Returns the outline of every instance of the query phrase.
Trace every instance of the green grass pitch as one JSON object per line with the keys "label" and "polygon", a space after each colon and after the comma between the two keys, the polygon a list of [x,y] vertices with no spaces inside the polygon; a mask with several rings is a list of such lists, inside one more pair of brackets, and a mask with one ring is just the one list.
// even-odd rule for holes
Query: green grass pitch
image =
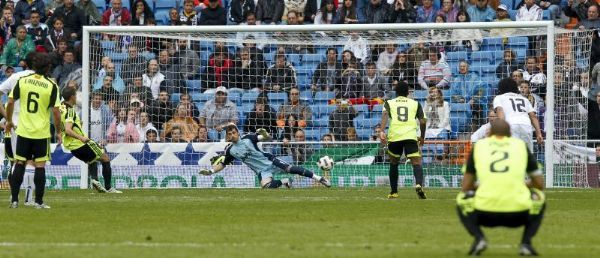
{"label": "green grass pitch", "polygon": [[[313,189],[272,190],[250,189],[137,190],[130,190],[121,195],[98,194],[88,190],[48,191],[46,199],[52,210],[37,210],[22,205],[17,209],[8,209],[8,191],[0,191],[0,198],[6,205],[0,208],[0,257],[464,257],[472,240],[459,223],[454,208],[455,189],[428,189],[429,200],[417,200],[413,189],[401,189],[399,200],[385,200],[388,188],[336,189],[317,188]],[[533,244],[544,257],[596,257],[600,250],[598,234],[600,230],[600,190],[555,189],[547,191],[548,203],[546,218]],[[517,246],[522,230],[488,229],[486,232],[490,245],[484,256],[493,257],[517,256]]]}

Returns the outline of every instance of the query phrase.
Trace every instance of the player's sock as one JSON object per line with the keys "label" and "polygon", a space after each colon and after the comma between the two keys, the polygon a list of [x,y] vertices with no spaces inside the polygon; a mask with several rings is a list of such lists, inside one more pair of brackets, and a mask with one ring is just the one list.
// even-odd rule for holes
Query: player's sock
{"label": "player's sock", "polygon": [[389,173],[389,177],[391,189],[391,193],[397,193],[398,191],[398,170],[399,164],[390,164]]}
{"label": "player's sock", "polygon": [[273,180],[265,187],[268,188],[278,188],[282,186],[283,184],[281,180]]}
{"label": "player's sock", "polygon": [[545,209],[545,204],[538,215],[530,215],[527,223],[524,230],[521,242],[521,244],[526,244],[531,245],[531,239],[535,236],[541,225]]}
{"label": "player's sock", "polygon": [[418,164],[420,165],[413,165],[413,172],[415,179],[416,184],[423,186],[423,170],[422,165]]}
{"label": "player's sock", "polygon": [[110,162],[102,162],[102,174],[104,179],[104,183],[105,189],[109,190],[110,189],[113,187],[111,186],[112,180],[112,171]]}
{"label": "player's sock", "polygon": [[12,202],[18,202],[19,191],[22,183],[23,181],[25,170],[25,164],[20,164],[16,163],[14,167],[14,171],[12,173],[12,180],[13,182],[11,186],[11,190]]}
{"label": "player's sock", "polygon": [[98,181],[98,167],[97,162],[93,162],[88,165],[89,176],[94,180]]}
{"label": "player's sock", "polygon": [[299,166],[291,166],[288,173],[295,174],[310,178],[315,178],[314,175],[313,171],[312,173],[311,171]]}
{"label": "player's sock", "polygon": [[35,202],[38,204],[43,204],[43,197],[45,188],[46,178],[45,172],[45,168],[41,167],[43,168],[35,168],[34,180],[35,186]]}
{"label": "player's sock", "polygon": [[24,179],[22,184],[25,189],[26,189],[24,203],[29,203],[33,202],[33,192],[35,188],[34,177],[34,167],[33,169],[30,167],[26,166],[26,171],[24,175]]}

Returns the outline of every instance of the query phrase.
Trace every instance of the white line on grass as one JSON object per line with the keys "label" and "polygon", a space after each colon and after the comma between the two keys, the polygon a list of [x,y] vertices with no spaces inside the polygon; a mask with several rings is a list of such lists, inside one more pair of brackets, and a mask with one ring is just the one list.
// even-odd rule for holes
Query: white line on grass
{"label": "white line on grass", "polygon": [[[157,248],[174,247],[197,248],[220,247],[257,247],[255,246],[265,247],[282,246],[277,244],[265,243],[248,243],[244,242],[238,243],[213,243],[209,242],[205,243],[176,243],[154,242],[135,242],[128,241],[124,242],[84,242],[80,243],[76,242],[0,242],[0,246],[5,247],[71,247],[75,248],[84,247],[144,247]],[[364,243],[360,244],[342,243],[327,243],[309,244],[307,245],[317,247],[322,246],[332,248],[362,248],[368,246],[373,247],[402,248],[415,247],[440,248],[465,248],[468,244],[461,245],[437,245],[419,244],[410,242],[400,243],[396,242],[394,243]],[[559,245],[561,244],[541,244],[540,247],[552,249],[579,249],[583,248],[600,249],[600,246],[586,246],[571,244]],[[490,247],[498,249],[513,249],[517,247],[516,245],[504,244],[491,244]]]}

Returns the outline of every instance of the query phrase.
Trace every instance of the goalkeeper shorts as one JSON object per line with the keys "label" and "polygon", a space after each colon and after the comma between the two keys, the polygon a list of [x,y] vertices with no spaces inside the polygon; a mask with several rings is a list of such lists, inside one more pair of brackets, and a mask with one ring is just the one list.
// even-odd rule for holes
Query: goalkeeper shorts
{"label": "goalkeeper shorts", "polygon": [[87,143],[81,147],[74,150],[71,150],[71,153],[77,158],[86,163],[91,163],[97,161],[104,153],[103,149],[99,147],[96,143],[92,143],[92,144]]}

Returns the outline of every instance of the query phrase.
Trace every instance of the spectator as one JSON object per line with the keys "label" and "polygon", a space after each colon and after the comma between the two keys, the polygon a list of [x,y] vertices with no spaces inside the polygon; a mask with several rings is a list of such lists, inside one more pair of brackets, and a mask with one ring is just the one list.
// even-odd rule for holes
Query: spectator
{"label": "spectator", "polygon": [[192,118],[194,118],[197,122],[200,115],[200,112],[196,105],[192,102],[192,98],[189,93],[182,93],[179,98],[179,103],[182,104],[189,104],[188,107],[190,110]]}
{"label": "spectator", "polygon": [[454,0],[442,0],[442,5],[441,9],[437,12],[437,15],[442,15],[447,23],[451,23],[456,22],[457,15],[459,10],[454,4]]}
{"label": "spectator", "polygon": [[486,104],[485,95],[486,97],[485,89],[481,84],[481,78],[476,74],[470,72],[468,63],[465,61],[461,61],[459,65],[459,74],[453,78],[451,91],[452,97],[451,95],[452,102],[463,103],[468,103],[472,112],[473,124],[471,125],[475,128],[479,127],[483,115],[482,111]]}
{"label": "spectator", "polygon": [[[107,66],[106,76],[111,76],[112,80],[113,78],[112,84],[112,88],[118,92],[121,93],[123,92],[125,88],[125,84],[124,82],[118,74],[115,69],[115,64],[110,62]],[[104,78],[102,77],[98,77],[96,83],[94,83],[93,89],[95,90],[99,89],[103,86]]]}
{"label": "spectator", "polygon": [[300,92],[298,88],[294,87],[289,90],[289,100],[288,104],[281,105],[277,113],[277,124],[281,127],[283,124],[283,119],[289,116],[289,114],[293,114],[297,118],[298,126],[303,128],[307,126],[312,119],[312,112],[311,108],[307,105],[300,102]]}
{"label": "spectator", "polygon": [[393,5],[392,7],[393,9],[391,17],[391,21],[394,23],[410,23],[415,22],[416,18],[416,13],[415,9],[411,3],[407,0],[395,0]]}
{"label": "spectator", "polygon": [[138,125],[136,125],[136,127],[140,136],[140,142],[145,142],[147,141],[146,137],[148,130],[151,130],[158,131],[154,125],[149,121],[149,116],[147,112],[143,111],[141,111],[139,117],[140,115],[140,120]]}
{"label": "spectator", "polygon": [[294,132],[294,138],[293,140],[294,144],[289,144],[289,141],[285,138],[283,142],[283,146],[286,150],[287,154],[292,156],[294,161],[298,164],[303,164],[312,153],[312,149],[306,144],[298,144],[298,142],[306,142],[305,132],[301,129],[299,129]]}
{"label": "spectator", "polygon": [[[321,137],[321,142],[326,143],[330,143],[335,142],[335,136],[333,134],[329,133],[325,134]],[[330,144],[325,144],[328,145]]]}
{"label": "spectator", "polygon": [[[123,96],[129,96],[133,93],[137,94],[142,103],[149,104],[153,99],[152,93],[150,88],[145,86],[143,82],[143,78],[142,75],[138,74],[132,79],[133,83],[128,85],[125,89]],[[128,102],[125,99],[124,102]]]}
{"label": "spectator", "polygon": [[342,141],[348,140],[347,135],[347,129],[353,127],[353,121],[356,117],[357,113],[354,107],[346,100],[337,100],[336,103],[336,108],[329,116],[329,127],[330,131],[336,139],[340,139]]}
{"label": "spectator", "polygon": [[114,119],[109,128],[107,134],[107,139],[109,143],[134,143],[139,142],[140,137],[137,129],[135,123],[135,119],[136,115],[135,111],[131,110],[128,111],[126,108],[120,108],[116,119]]}
{"label": "spectator", "polygon": [[416,22],[419,23],[432,23],[435,21],[435,17],[438,11],[438,9],[434,6],[433,5],[433,0],[422,0],[422,4],[421,6],[417,6],[416,11]]}
{"label": "spectator", "polygon": [[102,18],[97,6],[95,5],[94,1],[90,0],[79,0],[77,4],[75,4],[75,6],[83,11],[84,15],[88,18],[87,23],[87,24],[92,25],[100,25]]}
{"label": "spectator", "polygon": [[14,37],[16,32],[16,28],[18,25],[15,20],[14,16],[13,11],[14,10],[7,6],[3,8],[3,13],[1,18],[0,19],[0,29],[2,40],[2,45],[4,44]]}
{"label": "spectator", "polygon": [[424,112],[427,118],[426,131],[426,138],[447,138],[449,133],[451,129],[450,124],[450,107],[448,102],[444,100],[442,91],[436,87],[431,87],[427,90],[429,94],[426,100],[424,107]]}
{"label": "spectator", "polygon": [[45,6],[45,10],[44,10],[48,17],[53,16],[54,11],[55,13],[56,8],[63,6],[64,2],[63,0],[47,0]]}
{"label": "spectator", "polygon": [[523,79],[529,82],[532,90],[534,92],[540,93],[545,92],[546,84],[546,76],[541,70],[538,65],[539,65],[537,57],[533,56],[527,56],[526,61],[525,68],[523,72]]}
{"label": "spectator", "polygon": [[56,81],[60,85],[66,84],[66,80],[71,73],[76,70],[81,68],[81,64],[75,62],[75,58],[74,51],[69,48],[64,54],[63,59],[63,63],[55,68],[53,71],[52,76]]}
{"label": "spectator", "polygon": [[311,87],[312,91],[333,91],[341,82],[342,65],[338,62],[337,55],[337,48],[327,48],[327,60],[320,63],[316,69],[313,74]]}
{"label": "spectator", "polygon": [[173,143],[184,143],[188,142],[184,137],[183,133],[180,127],[178,126],[174,126],[166,135],[165,137],[166,141]]}
{"label": "spectator", "polygon": [[169,138],[168,135],[171,135],[173,130],[177,128],[181,129],[182,139],[186,142],[190,142],[196,137],[199,125],[192,117],[191,109],[190,108],[192,104],[188,103],[180,103],[177,107],[177,113],[169,121],[164,124],[164,137]]}
{"label": "spectator", "polygon": [[541,21],[542,19],[543,10],[537,5],[535,0],[523,0],[524,4],[518,9],[516,17],[516,21]]}
{"label": "spectator", "polygon": [[[369,4],[365,7],[365,23],[370,24],[384,23],[388,23],[392,22],[392,14],[393,10],[391,6],[386,1],[378,0],[369,0]],[[430,0],[424,0],[427,1],[432,1]]]}
{"label": "spectator", "polygon": [[145,143],[156,143],[160,142],[158,131],[159,130],[152,129],[150,129],[146,131],[146,139]]}
{"label": "spectator", "polygon": [[255,4],[254,0],[232,0],[230,4],[230,10],[229,14],[230,16],[229,18],[230,24],[235,25],[243,23],[245,23],[247,19],[246,18],[248,13],[253,13],[255,9]]}
{"label": "spectator", "polygon": [[170,100],[169,95],[166,89],[161,89],[158,99],[152,102],[152,105],[149,110],[150,120],[157,128],[163,128],[163,124],[171,118],[173,114],[174,107]]}
{"label": "spectator", "polygon": [[200,116],[200,125],[220,132],[228,123],[232,123],[237,124],[238,120],[238,114],[236,106],[233,102],[227,100],[228,91],[225,87],[221,86],[216,89],[215,99],[209,101],[205,103],[204,107],[201,111]]}
{"label": "spectator", "polygon": [[[54,19],[61,18],[64,24],[64,27],[67,32],[69,32],[69,39],[74,41],[81,40],[82,32],[82,27],[87,25],[87,20],[83,11],[74,5],[74,0],[64,0],[63,6],[56,8],[51,20],[53,21],[52,24],[54,24]],[[122,1],[120,0],[114,0],[117,1]]]}
{"label": "spectator", "polygon": [[350,50],[358,60],[360,63],[365,64],[369,61],[369,57],[370,53],[368,41],[361,36],[358,31],[351,31],[350,36],[348,40],[345,44],[343,50]]}
{"label": "spectator", "polygon": [[[334,24],[338,23],[339,18],[337,8],[338,7],[334,5],[333,0],[324,0],[322,6],[316,14],[314,18],[314,24],[318,25],[319,24]],[[305,15],[305,19],[307,18]]]}
{"label": "spectator", "polygon": [[489,134],[490,130],[491,122],[497,119],[497,117],[496,113],[492,110],[491,109],[488,113],[488,122],[480,127],[472,134],[471,135],[470,139],[472,143],[476,142],[481,139],[486,138]]}
{"label": "spectator", "polygon": [[159,71],[159,67],[157,59],[153,59],[148,62],[146,72],[142,76],[144,86],[150,88],[154,99],[157,99],[161,88],[166,88],[165,76]]}
{"label": "spectator", "polygon": [[41,23],[40,20],[41,19],[40,14],[37,10],[30,11],[30,23],[25,25],[26,30],[27,28],[27,33],[31,36],[33,41],[36,46],[44,46],[49,35],[49,28],[45,23]]}
{"label": "spectator", "polygon": [[148,20],[150,19],[154,19],[154,15],[152,11],[146,2],[147,1],[141,0],[135,0],[133,3],[131,12],[132,16],[131,21],[131,25],[147,25]]}
{"label": "spectator", "polygon": [[[562,13],[561,8],[559,5],[561,5],[561,0],[557,0],[539,1],[534,0],[534,2],[537,2],[540,9],[544,10],[548,10],[550,13],[550,19],[555,21],[555,23],[558,23]],[[526,4],[526,0],[523,0],[520,5],[521,7]],[[517,9],[520,11],[520,8]]]}
{"label": "spectator", "polygon": [[346,129],[346,137],[347,141],[359,141],[356,129],[354,127],[350,127]]}
{"label": "spectator", "polygon": [[265,84],[268,88],[264,90],[276,92],[287,91],[291,88],[296,86],[296,72],[294,68],[291,63],[287,62],[285,55],[282,51],[278,51],[275,57],[276,62],[272,66],[268,68],[265,77]]}
{"label": "spectator", "polygon": [[390,70],[395,62],[398,54],[398,52],[395,44],[388,44],[386,47],[384,52],[379,53],[379,54],[377,62],[377,67],[382,74],[386,75],[390,73]]}
{"label": "spectator", "polygon": [[363,88],[359,97],[364,97],[369,100],[376,99],[386,99],[386,94],[391,92],[387,82],[388,82],[388,78],[384,76],[379,73],[375,63],[369,62],[366,66],[366,75],[362,79],[362,84]]}
{"label": "spectator", "polygon": [[348,63],[347,68],[342,71],[341,82],[335,90],[337,99],[350,99],[357,98],[363,87],[362,84],[362,76],[358,69],[358,65],[357,61],[355,57],[351,57],[350,61]]}
{"label": "spectator", "polygon": [[168,50],[163,50],[159,52],[158,66],[158,70],[165,76],[165,86],[170,94],[183,91],[181,89],[185,84],[181,81],[181,76],[178,66],[175,62],[177,59],[172,57]]}
{"label": "spectator", "polygon": [[239,89],[256,91],[257,92],[263,90],[262,80],[265,72],[264,62],[261,62],[253,59],[249,48],[242,48],[239,52],[239,56],[236,60],[234,69],[235,75],[235,82],[234,87]]}
{"label": "spectator", "polygon": [[219,5],[218,0],[209,0],[208,7],[201,11],[201,15],[199,21],[198,20],[199,25],[227,25],[227,14],[225,9]]}
{"label": "spectator", "polygon": [[3,49],[3,53],[0,57],[0,64],[2,65],[15,67],[17,66],[24,67],[24,60],[27,54],[35,50],[35,45],[31,38],[27,33],[25,26],[19,26],[16,30],[16,37],[10,39],[6,44]]}
{"label": "spectator", "polygon": [[[472,51],[478,51],[481,43],[483,39],[480,29],[454,29],[451,36],[453,40],[457,40],[453,44],[459,51],[465,48]],[[458,13],[456,18],[457,22],[471,22],[470,15],[467,11],[462,10],[458,12]]]}
{"label": "spectator", "polygon": [[99,93],[103,96],[103,101],[107,102],[111,100],[119,100],[119,98],[120,94],[112,87],[113,82],[113,78],[111,75],[107,75],[102,78],[102,87],[96,91]]}
{"label": "spectator", "polygon": [[22,25],[29,24],[30,20],[31,12],[34,11],[38,12],[40,15],[40,20],[47,20],[44,12],[45,8],[45,4],[43,0],[21,0],[17,2],[14,10],[14,14],[16,19],[16,23]]}
{"label": "spectator", "polygon": [[523,70],[521,69],[519,69],[512,72],[511,77],[519,86],[520,82],[524,80],[523,77]]}
{"label": "spectator", "polygon": [[106,144],[106,134],[110,125],[114,118],[113,112],[110,109],[106,104],[108,102],[103,102],[103,93],[95,91],[91,95],[91,101],[89,129],[89,135],[90,139],[102,145]]}
{"label": "spectator", "polygon": [[396,57],[396,59],[392,67],[389,71],[388,76],[389,76],[392,88],[396,87],[400,81],[405,81],[413,90],[417,83],[416,70],[412,64],[409,64],[406,52],[401,51]]}
{"label": "spectator", "polygon": [[579,29],[583,30],[586,29],[596,29],[600,28],[599,10],[599,6],[597,5],[591,5],[588,9],[587,14],[587,18],[579,22]]}
{"label": "spectator", "polygon": [[128,56],[123,62],[121,72],[121,76],[127,84],[131,84],[133,81],[133,79],[139,75],[141,75],[146,68],[147,65],[145,60],[139,53],[138,48],[135,44],[131,44],[127,47],[128,51]]}
{"label": "spectator", "polygon": [[263,128],[267,130],[271,135],[275,135],[277,126],[277,118],[273,109],[269,106],[266,98],[259,97],[256,101],[254,109],[249,113],[246,120],[246,124],[244,125],[245,131],[250,132],[256,132],[258,129]]}
{"label": "spectator", "polygon": [[[496,17],[495,22],[510,22],[512,21],[508,13],[508,8],[505,4],[500,4],[496,9]],[[511,28],[496,28],[490,30],[490,36],[494,36],[495,37],[500,36],[507,37],[511,35],[513,35],[516,30],[517,29]],[[508,43],[508,38],[504,38],[503,43],[506,44]]]}
{"label": "spectator", "polygon": [[[263,41],[262,43],[260,43],[256,44],[255,48],[262,50],[264,46],[264,41],[266,38],[267,40],[267,35],[263,32],[238,32],[236,35],[236,40],[238,43],[238,47],[243,48],[241,47],[246,47],[244,42],[246,41],[253,40]],[[247,17],[245,19],[246,23],[242,23],[239,25],[244,25],[253,26],[257,25],[257,23],[256,16],[254,12],[248,12],[245,17]]]}
{"label": "spectator", "polygon": [[285,121],[283,125],[279,125],[277,136],[277,139],[286,143],[294,139],[295,135],[295,132],[300,128],[298,125],[298,117],[294,114],[287,114],[285,117]]}
{"label": "spectator", "polygon": [[64,23],[62,18],[58,17],[58,18],[53,19],[53,26],[48,32],[48,37],[46,37],[45,47],[47,51],[51,52],[57,50],[61,41],[64,41],[66,48],[70,39],[68,35],[71,34],[64,27]]}
{"label": "spectator", "polygon": [[435,86],[441,89],[446,89],[451,78],[451,71],[447,63],[443,62],[439,62],[440,54],[437,48],[429,48],[428,59],[422,62],[419,68],[418,75],[418,82],[422,89],[427,89],[431,86]]}
{"label": "spectator", "polygon": [[284,5],[284,0],[258,0],[256,6],[256,17],[260,24],[275,24],[280,23],[282,18],[285,6]]}
{"label": "spectator", "polygon": [[[284,11],[282,16],[282,20],[287,23],[287,18],[289,18],[288,13],[291,11],[295,12],[295,18],[297,23],[299,24],[303,24],[304,22],[304,14],[308,0],[284,0]],[[306,20],[310,20],[310,17],[309,19]]]}
{"label": "spectator", "polygon": [[[168,25],[172,26],[189,25],[185,23],[184,24],[183,20],[187,21],[187,17],[182,17],[185,15],[180,15],[177,10],[176,8],[173,8],[169,10],[169,20],[167,24]],[[184,11],[185,9],[185,3],[184,5]],[[195,21],[196,23],[197,26],[197,21]],[[195,16],[195,12],[194,10],[194,14]],[[193,18],[192,21],[194,21]]]}
{"label": "spectator", "polygon": [[230,79],[229,80],[230,73],[234,72],[229,70],[234,67],[234,62],[228,57],[227,50],[223,47],[215,48],[214,56],[210,58],[204,75],[204,79],[207,90],[206,89],[205,93],[213,93],[217,87],[221,87],[222,86],[226,88],[229,87]]}
{"label": "spectator", "polygon": [[343,4],[339,11],[337,16],[339,17],[338,23],[343,24],[354,24],[358,23],[358,17],[357,12],[356,1],[354,0],[343,0]]}
{"label": "spectator", "polygon": [[501,79],[510,77],[513,72],[519,69],[519,65],[517,61],[516,60],[516,56],[513,50],[511,49],[505,49],[503,55],[503,60],[498,66],[496,69],[496,74],[497,78]]}
{"label": "spectator", "polygon": [[585,0],[568,0],[567,5],[563,7],[563,11],[565,15],[572,18],[576,18],[580,21],[587,19],[587,14],[588,10],[591,5],[595,5],[596,3],[595,1]]}
{"label": "spectator", "polygon": [[98,68],[99,68],[98,71],[94,71],[97,72],[97,77],[102,77],[106,75],[107,67],[109,63],[112,63],[112,61],[110,57],[108,56],[103,56],[101,59],[101,61]]}
{"label": "spectator", "polygon": [[178,50],[174,57],[178,60],[179,68],[178,70],[182,77],[188,80],[193,80],[191,79],[199,78],[199,71],[198,67],[200,67],[200,59],[197,53],[187,46],[192,43],[187,40],[183,39],[179,39],[177,42]]}
{"label": "spectator", "polygon": [[540,96],[536,94],[531,92],[529,82],[525,81],[521,81],[519,84],[519,91],[521,95],[527,98],[530,102],[533,108],[535,113],[540,117],[542,116],[545,111],[545,105],[543,100]]}
{"label": "spectator", "polygon": [[[132,20],[131,14],[128,9],[122,6],[122,0],[111,0],[111,8],[109,8],[103,13],[102,18],[102,25],[119,26],[125,26],[131,24],[131,18]],[[71,0],[64,0],[67,1],[73,1]],[[66,1],[65,4],[66,6]]]}
{"label": "spectator", "polygon": [[198,129],[198,134],[196,138],[195,137],[194,142],[198,142],[203,143],[210,142],[209,138],[208,137],[208,131],[206,127],[199,126]]}
{"label": "spectator", "polygon": [[476,4],[469,7],[468,7],[467,11],[470,18],[470,21],[475,22],[490,22],[494,20],[496,16],[496,14],[494,10],[489,6],[488,5],[488,0],[477,0]]}

